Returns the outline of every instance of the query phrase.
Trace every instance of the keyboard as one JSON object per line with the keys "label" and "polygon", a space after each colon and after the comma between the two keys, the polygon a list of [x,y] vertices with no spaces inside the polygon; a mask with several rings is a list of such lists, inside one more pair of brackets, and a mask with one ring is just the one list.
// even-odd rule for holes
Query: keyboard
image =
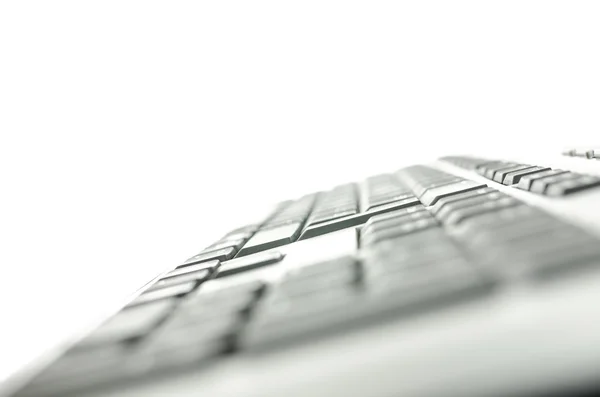
{"label": "keyboard", "polygon": [[529,195],[548,200],[565,200],[600,191],[600,177],[542,165],[467,156],[447,156],[438,161],[449,166],[416,165],[282,202],[261,222],[241,226],[230,231],[182,263],[160,275],[113,316],[67,350],[17,392],[17,396],[69,396],[171,374],[190,368],[208,368],[220,361],[247,354],[267,354],[291,345],[299,346],[390,321],[410,321],[426,313],[435,313],[498,293],[502,288],[523,282],[541,284],[600,265],[600,238],[592,231],[518,197]]}

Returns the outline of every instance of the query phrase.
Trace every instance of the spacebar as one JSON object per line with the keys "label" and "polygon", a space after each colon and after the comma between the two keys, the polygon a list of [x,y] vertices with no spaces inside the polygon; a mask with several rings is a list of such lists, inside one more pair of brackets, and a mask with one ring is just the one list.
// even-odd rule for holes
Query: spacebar
{"label": "spacebar", "polygon": [[350,227],[357,226],[365,223],[372,216],[384,213],[419,204],[421,203],[415,196],[388,204],[376,207],[368,211],[362,213],[340,218],[334,219],[330,221],[316,224],[307,227],[303,232],[299,240],[302,240],[322,235]]}

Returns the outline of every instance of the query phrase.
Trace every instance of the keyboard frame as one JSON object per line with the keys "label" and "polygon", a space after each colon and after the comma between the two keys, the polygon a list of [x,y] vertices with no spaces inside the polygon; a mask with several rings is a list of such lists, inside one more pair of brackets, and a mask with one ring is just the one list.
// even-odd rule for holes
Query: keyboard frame
{"label": "keyboard frame", "polygon": [[[197,395],[198,389],[211,396],[230,395],[267,396],[328,396],[337,394],[387,396],[392,394],[415,395],[459,395],[463,396],[500,395],[538,391],[538,387],[553,388],[595,380],[595,369],[600,365],[600,351],[594,352],[589,346],[600,345],[600,321],[592,321],[600,312],[596,303],[600,297],[600,267],[595,270],[569,275],[566,280],[558,280],[539,285],[519,282],[483,299],[420,315],[407,320],[403,318],[272,351],[245,353],[230,357],[209,368],[193,370],[179,376],[140,383],[116,390],[98,390],[81,396],[160,396],[176,390],[178,396]],[[579,225],[600,237],[600,211],[593,212],[600,202],[600,188],[560,198],[548,198],[497,183],[471,172],[441,161],[427,163],[440,169],[472,180],[481,182]],[[600,175],[600,163],[558,155],[548,157],[500,158],[507,161],[518,161],[596,175]],[[21,383],[68,347],[60,346],[22,373],[15,385]],[[515,345],[527,352],[518,363],[513,362]],[[163,274],[171,270],[171,266],[132,295],[137,296]],[[306,251],[320,242],[316,239],[306,240]],[[562,360],[561,366],[551,362],[552,358]],[[71,343],[85,335],[85,331]],[[547,329],[555,330],[549,336]]]}

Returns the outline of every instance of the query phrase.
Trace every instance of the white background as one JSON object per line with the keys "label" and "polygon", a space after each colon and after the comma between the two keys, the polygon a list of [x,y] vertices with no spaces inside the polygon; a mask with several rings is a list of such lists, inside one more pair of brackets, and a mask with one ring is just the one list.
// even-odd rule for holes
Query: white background
{"label": "white background", "polygon": [[195,253],[229,229],[281,199],[446,154],[486,151],[559,151],[565,146],[598,143],[600,92],[600,9],[591,2],[309,2],[172,2],[168,1],[6,2],[0,8],[0,380],[65,336],[64,327],[72,331],[110,309],[155,274]]}

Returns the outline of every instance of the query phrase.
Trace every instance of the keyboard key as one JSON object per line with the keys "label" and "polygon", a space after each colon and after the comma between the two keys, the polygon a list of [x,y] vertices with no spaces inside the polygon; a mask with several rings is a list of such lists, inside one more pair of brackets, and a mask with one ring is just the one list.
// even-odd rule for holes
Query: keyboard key
{"label": "keyboard key", "polygon": [[533,182],[549,177],[555,176],[557,175],[566,173],[567,171],[557,169],[555,170],[550,170],[544,171],[530,175],[523,176],[520,180],[517,187],[520,189],[529,191]]}
{"label": "keyboard key", "polygon": [[217,260],[209,260],[211,261],[202,262],[190,265],[184,265],[180,266],[166,274],[163,278],[171,277],[175,277],[181,275],[193,272],[205,270],[209,270],[211,272],[215,270],[219,266],[220,262]]}
{"label": "keyboard key", "polygon": [[555,183],[551,183],[547,188],[545,194],[549,196],[562,196],[577,192],[594,187],[600,186],[600,177],[588,176],[584,175],[574,179],[565,180],[560,182]]}
{"label": "keyboard key", "polygon": [[522,204],[520,201],[508,196],[499,199],[485,202],[478,205],[459,209],[449,214],[443,221],[447,226],[455,226],[466,219],[488,213],[501,210],[507,208],[517,206]]}
{"label": "keyboard key", "polygon": [[277,263],[283,260],[284,256],[281,252],[262,252],[251,255],[230,260],[222,263],[216,276],[218,278],[236,274],[258,268]]}
{"label": "keyboard key", "polygon": [[501,170],[513,168],[513,167],[519,165],[515,163],[505,162],[501,162],[497,164],[490,166],[486,166],[479,168],[478,167],[478,172],[484,176],[488,179],[493,180],[494,176],[497,171],[501,171]]}
{"label": "keyboard key", "polygon": [[80,347],[87,347],[126,340],[143,336],[147,334],[161,322],[172,310],[174,306],[174,300],[170,299],[163,299],[163,300],[141,306],[137,306],[120,312],[86,338]]}
{"label": "keyboard key", "polygon": [[350,209],[334,210],[333,211],[317,214],[311,215],[307,223],[309,225],[313,225],[345,217],[355,215],[358,211],[354,208]]}
{"label": "keyboard key", "polygon": [[235,255],[236,250],[233,246],[228,248],[218,249],[219,250],[204,251],[186,260],[182,266],[185,266],[203,262],[211,261],[215,260],[224,261],[230,259]]}
{"label": "keyboard key", "polygon": [[549,185],[557,183],[557,182],[574,180],[580,176],[578,174],[574,174],[570,172],[562,173],[558,175],[549,176],[539,179],[533,181],[529,190],[531,192],[540,194],[544,194],[546,190]]}
{"label": "keyboard key", "polygon": [[533,168],[535,168],[533,166],[524,164],[519,164],[508,168],[504,168],[495,172],[493,178],[494,181],[499,183],[503,183],[505,176],[511,172],[514,172],[526,170]]}
{"label": "keyboard key", "polygon": [[521,170],[508,172],[504,177],[502,183],[505,185],[510,185],[518,183],[522,177],[550,170],[550,167],[543,167],[535,166],[535,167],[523,169]]}
{"label": "keyboard key", "polygon": [[374,230],[367,234],[361,235],[361,246],[370,246],[386,240],[395,239],[414,233],[439,226],[438,221],[432,217],[427,217],[427,218],[411,221],[379,230]]}
{"label": "keyboard key", "polygon": [[480,189],[468,191],[463,193],[459,193],[454,195],[445,197],[438,200],[431,208],[431,212],[435,215],[441,210],[448,204],[456,202],[474,197],[486,195],[493,192],[497,192],[498,191],[490,187],[486,187]]}
{"label": "keyboard key", "polygon": [[242,248],[238,254],[238,258],[244,256],[269,249],[292,243],[297,239],[301,231],[301,223],[297,222],[291,224],[279,226],[265,230],[259,230]]}
{"label": "keyboard key", "polygon": [[197,283],[193,282],[189,282],[187,283],[179,284],[172,286],[150,291],[145,292],[140,295],[135,299],[127,305],[127,308],[150,303],[158,302],[162,300],[184,296],[195,289]]}
{"label": "keyboard key", "polygon": [[471,207],[480,206],[488,202],[494,201],[508,196],[505,194],[498,191],[490,191],[489,193],[477,195],[452,202],[448,203],[435,214],[438,219],[442,221],[446,221],[451,214],[461,209]]}
{"label": "keyboard key", "polygon": [[204,281],[209,277],[211,273],[209,269],[203,269],[192,272],[189,272],[175,276],[169,276],[168,274],[164,277],[155,282],[151,287],[146,290],[146,292],[157,290],[163,288],[169,287],[190,282],[200,283]]}
{"label": "keyboard key", "polygon": [[227,240],[221,240],[207,247],[202,251],[205,252],[219,250],[232,247],[236,250],[237,250],[243,245],[246,240],[247,239],[241,238],[243,239]]}
{"label": "keyboard key", "polygon": [[412,197],[373,208],[369,212],[362,213],[347,217],[341,218],[307,227],[302,234],[300,240],[315,237],[347,228],[361,225],[367,221],[372,216],[420,204],[419,200],[413,196]]}
{"label": "keyboard key", "polygon": [[429,206],[434,204],[441,198],[468,191],[483,188],[488,185],[481,183],[473,181],[465,180],[464,181],[430,189],[426,190],[422,197],[420,199],[423,204]]}
{"label": "keyboard key", "polygon": [[362,229],[362,233],[366,232],[368,229],[383,223],[390,221],[403,220],[401,221],[415,219],[414,217],[427,216],[431,216],[429,211],[421,205],[411,207],[377,215],[372,217],[367,221]]}

